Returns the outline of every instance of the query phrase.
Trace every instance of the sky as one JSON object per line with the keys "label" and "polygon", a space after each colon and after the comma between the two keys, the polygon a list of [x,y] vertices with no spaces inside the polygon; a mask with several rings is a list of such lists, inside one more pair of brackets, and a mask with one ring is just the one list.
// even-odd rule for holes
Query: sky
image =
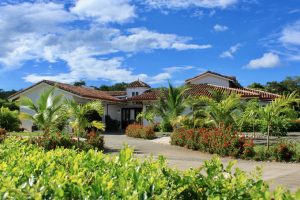
{"label": "sky", "polygon": [[144,81],[155,87],[165,86],[169,81],[175,85],[181,85],[187,79],[209,70],[226,75],[235,76],[244,87],[254,82],[265,83],[269,81],[279,81],[288,76],[295,76],[300,75],[300,0],[294,0],[178,0],[28,0],[0,0],[0,88],[7,90],[25,88],[44,79],[67,83],[83,80],[90,86],[110,85],[119,82],[129,82],[139,79]]}

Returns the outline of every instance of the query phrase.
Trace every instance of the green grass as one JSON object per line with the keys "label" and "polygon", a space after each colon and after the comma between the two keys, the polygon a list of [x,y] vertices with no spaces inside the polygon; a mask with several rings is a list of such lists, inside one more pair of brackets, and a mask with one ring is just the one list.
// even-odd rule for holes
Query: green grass
{"label": "green grass", "polygon": [[42,132],[9,132],[8,135],[11,136],[20,136],[33,137],[40,136],[44,133]]}

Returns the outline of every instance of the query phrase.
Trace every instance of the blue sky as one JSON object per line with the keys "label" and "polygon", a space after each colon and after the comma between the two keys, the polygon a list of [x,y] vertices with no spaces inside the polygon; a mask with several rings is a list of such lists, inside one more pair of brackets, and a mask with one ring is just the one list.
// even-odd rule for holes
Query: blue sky
{"label": "blue sky", "polygon": [[69,0],[65,1],[53,0],[30,0],[26,1],[8,0],[1,0],[0,5],[0,88],[7,89],[19,89],[27,87],[40,80],[47,79],[69,83],[79,80],[85,80],[89,85],[98,86],[102,84],[111,84],[122,81],[129,82],[138,79],[143,80],[155,87],[165,85],[168,80],[177,85],[181,84],[187,79],[205,71],[210,70],[227,75],[235,75],[244,87],[253,82],[259,82],[263,83],[274,80],[281,80],[288,76],[300,75],[300,0],[271,1],[261,0]]}

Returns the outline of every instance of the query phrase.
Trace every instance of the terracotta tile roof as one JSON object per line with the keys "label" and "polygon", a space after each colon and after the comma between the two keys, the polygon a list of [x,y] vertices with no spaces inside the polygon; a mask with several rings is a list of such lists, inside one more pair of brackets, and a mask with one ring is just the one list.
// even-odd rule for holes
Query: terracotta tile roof
{"label": "terracotta tile roof", "polygon": [[84,98],[93,99],[98,99],[102,100],[118,102],[120,101],[119,99],[108,94],[102,91],[97,90],[90,88],[83,87],[71,85],[69,84],[62,83],[46,80],[44,80],[35,84],[30,87],[20,91],[9,97],[9,98],[13,98],[15,96],[21,93],[42,83],[44,83],[48,84],[52,86],[56,86],[58,88],[69,92],[82,97]]}
{"label": "terracotta tile roof", "polygon": [[[220,91],[229,93],[235,93],[241,95],[242,98],[258,98],[262,100],[271,100],[279,97],[280,95],[270,93],[251,89],[245,88],[232,88],[219,86],[208,84],[196,84],[198,85],[189,84],[190,89],[186,91],[187,95],[196,96],[202,96],[200,95],[207,96],[211,96],[210,90],[211,91]],[[152,90],[154,91],[149,91],[142,94],[141,95],[132,97],[127,99],[127,101],[140,101],[153,100],[157,100],[162,92],[159,90]]]}
{"label": "terracotta tile roof", "polygon": [[222,77],[228,79],[233,85],[231,86],[237,87],[241,87],[241,86],[237,80],[235,76],[228,76],[224,75],[211,71],[207,71],[203,73],[196,76],[192,78],[190,78],[184,81],[187,83],[188,83],[192,80],[197,78],[206,74],[211,74]]}
{"label": "terracotta tile roof", "polygon": [[108,95],[115,96],[126,96],[127,92],[126,94],[126,91],[102,91],[104,92],[108,94]]}
{"label": "terracotta tile roof", "polygon": [[131,83],[130,82],[127,86],[127,88],[134,88],[141,87],[152,88],[147,84],[142,81],[138,80],[136,81],[135,81]]}

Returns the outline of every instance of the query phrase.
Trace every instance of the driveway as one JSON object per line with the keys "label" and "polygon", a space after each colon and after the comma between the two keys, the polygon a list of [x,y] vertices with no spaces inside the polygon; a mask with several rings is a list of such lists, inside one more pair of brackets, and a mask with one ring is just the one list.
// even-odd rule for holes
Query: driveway
{"label": "driveway", "polygon": [[[148,140],[139,139],[131,138],[121,134],[104,134],[106,151],[109,153],[116,153],[122,148],[124,144],[128,144],[129,146],[134,148],[136,155],[140,157],[152,155],[155,157],[162,155],[167,158],[167,161],[170,167],[176,168],[181,170],[185,170],[191,168],[196,168],[202,165],[205,160],[213,158],[211,154],[204,153],[187,149],[181,147],[158,143],[154,141]],[[242,160],[238,159],[236,166],[245,171],[249,172],[255,170],[256,166],[263,166],[263,179],[270,182],[271,186],[274,187],[278,185],[282,185],[288,188],[293,191],[296,191],[300,186],[300,164],[296,163],[289,163],[267,162],[261,162]],[[223,163],[226,164],[233,159],[229,158],[221,158]]]}

